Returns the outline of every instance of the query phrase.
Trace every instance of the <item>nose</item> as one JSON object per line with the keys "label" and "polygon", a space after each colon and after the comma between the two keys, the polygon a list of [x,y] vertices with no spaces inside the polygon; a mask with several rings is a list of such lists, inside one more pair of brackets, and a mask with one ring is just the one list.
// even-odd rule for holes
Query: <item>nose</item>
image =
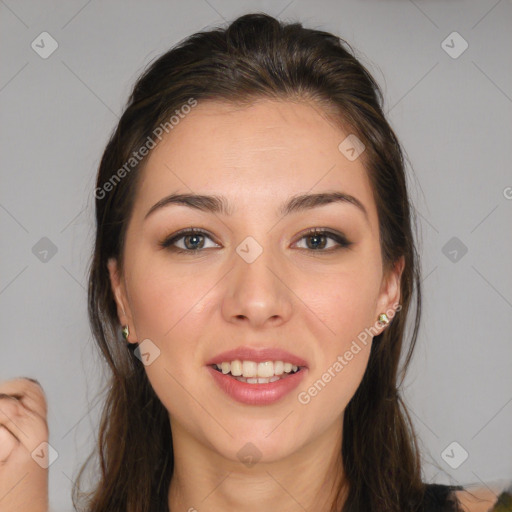
{"label": "nose", "polygon": [[236,253],[234,260],[234,268],[227,275],[226,289],[222,304],[222,313],[226,321],[233,323],[240,323],[244,322],[254,328],[262,328],[266,326],[278,326],[288,321],[292,312],[293,293],[291,283],[287,282],[285,273],[278,263],[277,259],[273,258],[270,251],[264,250],[255,261],[249,263]]}

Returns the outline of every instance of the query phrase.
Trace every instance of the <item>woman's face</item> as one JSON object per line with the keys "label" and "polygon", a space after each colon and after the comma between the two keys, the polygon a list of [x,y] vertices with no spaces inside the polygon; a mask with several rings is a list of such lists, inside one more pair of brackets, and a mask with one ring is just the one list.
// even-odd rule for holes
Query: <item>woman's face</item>
{"label": "woman's face", "polygon": [[[376,322],[380,313],[392,314],[399,300],[400,267],[388,276],[383,276],[377,214],[370,183],[360,158],[347,158],[338,147],[348,135],[321,116],[319,108],[303,103],[263,100],[243,109],[219,102],[199,102],[150,153],[142,175],[126,237],[123,275],[118,274],[115,260],[108,262],[121,324],[129,324],[131,342],[145,342],[141,347],[147,375],[156,393],[169,412],[173,434],[181,432],[219,457],[237,462],[252,451],[264,462],[282,459],[321,439],[340,437],[344,409],[360,384],[370,353],[372,336],[383,330]],[[289,376],[267,384],[246,384],[207,365],[219,354],[239,347],[281,349],[292,355],[272,354],[264,360],[300,359],[306,364],[295,377]],[[203,207],[197,208],[174,202],[151,208],[172,193],[222,197],[226,212]],[[294,203],[283,212],[292,197],[337,192],[355,197],[362,207],[346,201]],[[161,244],[186,227],[202,232],[180,236],[165,247]],[[325,235],[305,235],[312,227],[331,232]],[[270,367],[246,364],[245,371]],[[272,365],[276,374],[283,365]],[[235,391],[226,393],[222,383]],[[294,378],[292,389],[285,382]]]}

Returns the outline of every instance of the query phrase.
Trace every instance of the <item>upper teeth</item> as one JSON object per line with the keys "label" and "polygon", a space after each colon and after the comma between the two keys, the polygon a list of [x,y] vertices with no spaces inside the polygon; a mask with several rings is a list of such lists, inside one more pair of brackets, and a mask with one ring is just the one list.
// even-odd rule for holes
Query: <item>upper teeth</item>
{"label": "upper teeth", "polygon": [[274,376],[282,375],[284,373],[294,372],[298,370],[298,366],[292,364],[287,362],[279,361],[270,361],[260,362],[235,360],[230,362],[224,362],[214,365],[225,374],[230,373],[234,376],[253,377],[259,377],[268,378]]}

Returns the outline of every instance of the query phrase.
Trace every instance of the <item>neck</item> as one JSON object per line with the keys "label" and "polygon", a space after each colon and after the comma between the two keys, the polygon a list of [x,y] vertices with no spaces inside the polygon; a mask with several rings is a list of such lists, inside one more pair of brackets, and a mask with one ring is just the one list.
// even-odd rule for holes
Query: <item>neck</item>
{"label": "neck", "polygon": [[339,424],[335,424],[330,432],[325,432],[322,436],[283,459],[271,462],[259,461],[249,467],[237,460],[228,459],[200,443],[178,425],[172,424],[174,458],[174,469],[169,492],[169,512],[182,511],[194,511],[205,509],[215,512],[229,510],[244,510],[244,512],[259,512],[263,510],[279,510],[283,512],[304,512],[304,510],[314,510],[318,512],[329,512],[333,503],[338,486],[344,481],[341,454],[342,418]]}

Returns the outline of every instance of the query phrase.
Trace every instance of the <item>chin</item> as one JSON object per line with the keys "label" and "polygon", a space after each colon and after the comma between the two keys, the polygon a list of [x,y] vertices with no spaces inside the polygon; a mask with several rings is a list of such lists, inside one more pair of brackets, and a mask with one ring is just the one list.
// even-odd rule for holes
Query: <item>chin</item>
{"label": "chin", "polygon": [[[248,467],[258,462],[263,463],[272,463],[286,458],[296,452],[300,447],[300,443],[296,435],[284,429],[279,434],[277,431],[268,435],[272,429],[253,432],[252,429],[246,432],[241,428],[233,438],[226,438],[226,442],[221,446],[217,445],[217,451],[225,457],[235,462],[241,462]],[[273,421],[273,426],[274,430],[278,422]]]}

